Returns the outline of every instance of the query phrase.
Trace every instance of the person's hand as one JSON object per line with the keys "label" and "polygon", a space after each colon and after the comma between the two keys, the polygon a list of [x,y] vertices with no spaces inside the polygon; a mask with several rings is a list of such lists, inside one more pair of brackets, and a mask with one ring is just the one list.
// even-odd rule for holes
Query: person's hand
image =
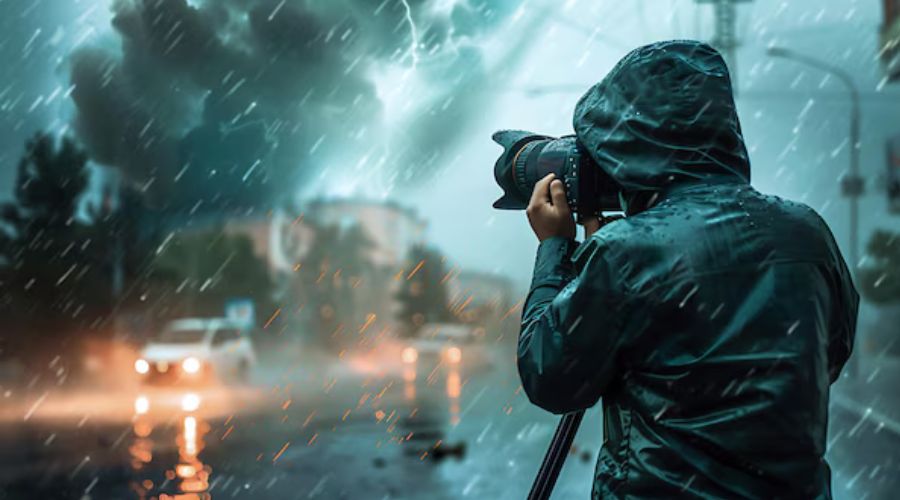
{"label": "person's hand", "polygon": [[559,236],[574,240],[576,233],[576,227],[574,219],[566,199],[565,190],[562,182],[551,173],[536,183],[526,213],[530,224],[539,241],[543,241],[548,238]]}

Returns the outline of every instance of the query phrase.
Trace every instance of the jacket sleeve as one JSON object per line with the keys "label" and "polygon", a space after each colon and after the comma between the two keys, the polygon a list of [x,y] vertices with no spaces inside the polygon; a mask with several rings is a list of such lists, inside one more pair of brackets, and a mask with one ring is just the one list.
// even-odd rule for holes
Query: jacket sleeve
{"label": "jacket sleeve", "polygon": [[518,345],[518,368],[524,391],[534,404],[553,413],[564,413],[593,406],[603,394],[616,371],[616,359],[623,343],[620,311],[626,305],[624,289],[606,258],[607,244],[596,235],[576,248],[575,241],[552,237],[542,242],[539,247],[530,291],[524,307]]}

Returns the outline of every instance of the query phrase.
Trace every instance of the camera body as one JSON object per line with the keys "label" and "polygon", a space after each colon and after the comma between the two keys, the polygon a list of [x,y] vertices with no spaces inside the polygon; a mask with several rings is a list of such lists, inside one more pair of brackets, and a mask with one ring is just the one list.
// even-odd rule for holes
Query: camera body
{"label": "camera body", "polygon": [[551,172],[564,183],[568,203],[580,222],[585,218],[597,216],[602,212],[621,211],[618,195],[619,188],[613,179],[594,163],[575,135],[556,138],[523,131],[507,130],[493,134],[493,140],[505,148],[494,167],[495,180],[505,193],[493,205],[494,209],[523,210],[527,207],[535,184]]}

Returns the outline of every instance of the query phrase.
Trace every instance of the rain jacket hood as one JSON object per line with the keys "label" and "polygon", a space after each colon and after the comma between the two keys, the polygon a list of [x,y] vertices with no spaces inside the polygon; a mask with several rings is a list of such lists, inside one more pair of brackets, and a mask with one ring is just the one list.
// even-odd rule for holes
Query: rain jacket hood
{"label": "rain jacket hood", "polygon": [[591,88],[579,101],[575,109],[573,124],[577,135],[595,162],[617,181],[625,191],[664,190],[670,186],[688,183],[724,181],[750,183],[750,166],[733,98],[731,82],[725,62],[717,51],[705,43],[694,41],[667,41],[641,47],[626,55],[603,80]]}

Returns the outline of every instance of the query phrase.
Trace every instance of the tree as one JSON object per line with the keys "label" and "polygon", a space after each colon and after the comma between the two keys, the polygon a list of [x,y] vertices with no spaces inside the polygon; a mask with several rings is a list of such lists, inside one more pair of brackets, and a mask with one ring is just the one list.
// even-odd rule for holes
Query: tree
{"label": "tree", "polygon": [[411,249],[407,258],[407,271],[397,297],[400,304],[399,320],[404,325],[407,335],[414,335],[423,324],[430,322],[444,322],[452,320],[452,315],[448,307],[446,284],[444,278],[446,274],[443,263],[444,259],[437,250],[418,245]]}
{"label": "tree", "polygon": [[99,283],[101,274],[88,256],[98,251],[98,243],[92,228],[77,217],[78,206],[89,180],[86,154],[66,137],[58,143],[48,134],[38,134],[26,143],[26,151],[18,166],[13,202],[3,205],[0,242],[0,306],[5,319],[4,333],[7,347],[20,354],[39,353],[51,356],[64,353],[72,343],[71,332],[95,327],[109,307],[111,299],[110,289]]}
{"label": "tree", "polygon": [[273,282],[266,262],[254,253],[252,241],[244,235],[228,235],[220,227],[211,230],[190,234],[182,233],[174,236],[162,246],[155,261],[151,264],[151,281],[155,282],[154,296],[168,299],[170,315],[185,314],[199,316],[223,316],[226,301],[232,298],[253,298],[257,311],[272,311],[274,306],[272,298]]}

